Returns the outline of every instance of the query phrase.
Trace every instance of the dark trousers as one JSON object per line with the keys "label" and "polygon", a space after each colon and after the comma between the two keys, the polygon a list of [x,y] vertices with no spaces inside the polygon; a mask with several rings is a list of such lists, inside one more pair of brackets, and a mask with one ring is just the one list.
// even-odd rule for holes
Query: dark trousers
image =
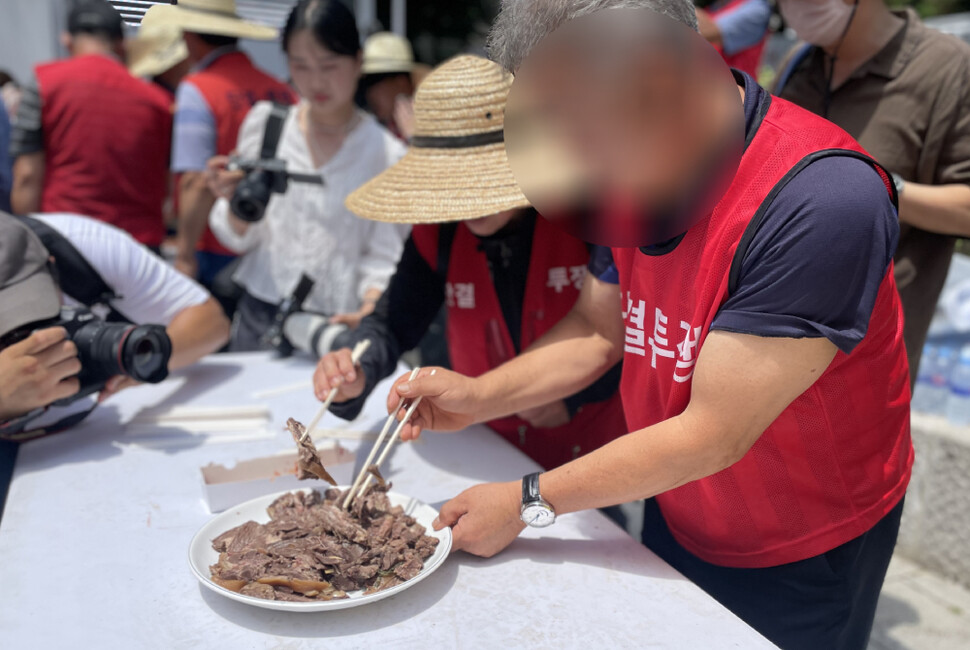
{"label": "dark trousers", "polygon": [[646,501],[643,540],[649,548],[756,630],[784,650],[864,650],[868,643],[879,595],[897,537],[903,506],[902,501],[868,532],[826,553],[800,561],[774,567],[754,569],[727,568],[707,563],[688,552],[673,538],[654,499]]}
{"label": "dark trousers", "polygon": [[273,324],[278,310],[278,306],[260,300],[244,292],[239,300],[232,322],[231,335],[229,345],[229,352],[243,352],[267,350],[272,349],[262,341],[262,337]]}

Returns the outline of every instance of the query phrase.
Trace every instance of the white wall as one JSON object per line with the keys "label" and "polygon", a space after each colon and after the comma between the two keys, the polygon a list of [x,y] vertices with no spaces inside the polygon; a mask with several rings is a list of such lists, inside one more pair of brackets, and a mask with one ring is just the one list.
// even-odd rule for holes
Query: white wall
{"label": "white wall", "polygon": [[58,35],[63,23],[63,3],[52,0],[1,0],[0,5],[0,68],[10,71],[19,82],[24,83],[32,76],[32,69],[35,64],[59,57]]}

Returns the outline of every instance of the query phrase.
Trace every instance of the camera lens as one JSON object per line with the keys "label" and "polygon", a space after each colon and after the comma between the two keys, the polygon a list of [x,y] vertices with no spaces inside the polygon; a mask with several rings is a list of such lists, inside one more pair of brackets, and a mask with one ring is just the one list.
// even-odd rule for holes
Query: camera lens
{"label": "camera lens", "polygon": [[125,374],[141,382],[157,383],[165,379],[168,374],[168,366],[172,350],[171,342],[164,328],[159,325],[144,325],[133,328],[123,342],[119,357],[122,361],[123,370]]}
{"label": "camera lens", "polygon": [[270,173],[264,170],[258,170],[251,173],[240,182],[230,202],[232,212],[241,219],[248,222],[258,222],[263,218],[272,193],[272,179]]}

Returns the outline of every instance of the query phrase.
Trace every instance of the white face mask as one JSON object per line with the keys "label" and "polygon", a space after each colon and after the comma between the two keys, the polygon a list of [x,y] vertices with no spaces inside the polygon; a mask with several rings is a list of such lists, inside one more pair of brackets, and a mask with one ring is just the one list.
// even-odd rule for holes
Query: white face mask
{"label": "white face mask", "polygon": [[842,0],[779,0],[779,9],[786,22],[797,34],[799,38],[811,44],[823,47],[830,47],[837,44],[845,32],[853,13],[854,5],[847,4]]}

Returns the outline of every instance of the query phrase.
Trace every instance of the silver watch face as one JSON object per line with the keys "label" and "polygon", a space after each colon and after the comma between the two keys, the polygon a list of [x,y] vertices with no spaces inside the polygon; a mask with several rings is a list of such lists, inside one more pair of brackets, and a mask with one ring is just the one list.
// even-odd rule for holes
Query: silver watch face
{"label": "silver watch face", "polygon": [[541,503],[531,503],[524,506],[521,511],[521,518],[524,523],[531,527],[542,528],[552,525],[555,521],[556,517],[555,513],[548,505]]}

